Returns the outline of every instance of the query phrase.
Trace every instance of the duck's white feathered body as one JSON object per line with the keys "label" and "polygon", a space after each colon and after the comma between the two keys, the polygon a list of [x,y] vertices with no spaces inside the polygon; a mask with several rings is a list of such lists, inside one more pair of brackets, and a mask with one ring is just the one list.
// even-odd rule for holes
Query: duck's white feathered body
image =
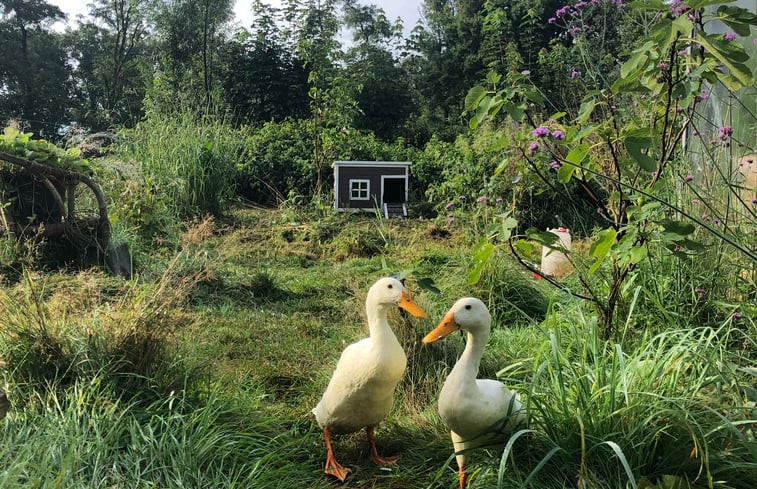
{"label": "duck's white feathered body", "polygon": [[491,316],[483,302],[474,298],[464,298],[456,302],[436,329],[429,333],[424,339],[424,343],[434,342],[460,329],[467,331],[467,341],[465,349],[445,381],[439,396],[438,409],[440,416],[450,430],[460,472],[460,482],[461,488],[465,487],[466,476],[464,470],[467,455],[464,450],[501,441],[504,435],[511,433],[526,421],[526,414],[516,392],[509,389],[501,382],[491,379],[477,379],[481,358],[490,333]]}
{"label": "duck's white feathered body", "polygon": [[387,415],[392,406],[394,390],[404,374],[406,366],[406,354],[394,335],[390,331],[379,339],[373,337],[364,339],[350,345],[344,350],[321,400],[313,411],[320,427],[329,426],[334,434],[355,432],[365,427],[375,425]]}
{"label": "duck's white feathered body", "polygon": [[408,296],[401,282],[392,278],[383,278],[376,282],[369,291],[366,300],[366,313],[370,333],[369,337],[352,344],[345,348],[332,375],[331,379],[320,401],[313,410],[317,421],[323,430],[327,451],[325,472],[344,481],[350,471],[336,462],[331,445],[331,434],[350,433],[365,427],[373,460],[382,465],[393,464],[397,458],[383,458],[378,455],[373,436],[373,427],[387,415],[393,403],[394,390],[404,374],[407,362],[405,353],[386,320],[389,310],[398,306],[419,317],[426,317],[425,313]]}

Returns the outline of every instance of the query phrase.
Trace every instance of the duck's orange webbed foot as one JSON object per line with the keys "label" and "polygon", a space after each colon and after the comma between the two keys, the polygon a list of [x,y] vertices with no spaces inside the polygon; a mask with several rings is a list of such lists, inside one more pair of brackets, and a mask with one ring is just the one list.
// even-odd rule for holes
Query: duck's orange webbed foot
{"label": "duck's orange webbed foot", "polygon": [[375,443],[374,435],[372,426],[368,426],[366,429],[367,438],[370,445],[371,455],[372,460],[377,464],[383,466],[392,466],[396,465],[400,457],[398,456],[382,457],[378,455],[377,449]]}
{"label": "duck's orange webbed foot", "polygon": [[329,427],[324,427],[323,430],[324,438],[327,449],[327,454],[324,473],[336,477],[340,482],[344,482],[351,470],[343,466],[337,462],[333,454],[331,443],[331,433]]}

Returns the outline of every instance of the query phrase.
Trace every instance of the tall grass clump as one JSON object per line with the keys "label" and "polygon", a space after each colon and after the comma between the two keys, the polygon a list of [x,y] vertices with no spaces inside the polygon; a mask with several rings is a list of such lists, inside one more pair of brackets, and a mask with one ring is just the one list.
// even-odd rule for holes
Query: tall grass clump
{"label": "tall grass clump", "polygon": [[133,129],[125,131],[120,153],[123,158],[136,160],[141,163],[146,187],[142,192],[161,197],[169,212],[178,219],[209,213],[219,215],[225,212],[234,194],[234,184],[237,172],[237,166],[241,164],[244,150],[244,141],[231,126],[218,117],[197,114],[188,110],[169,114],[152,112]]}
{"label": "tall grass clump", "polygon": [[0,424],[0,463],[3,467],[0,477],[0,486],[24,488],[41,487],[77,487],[98,488],[121,487],[172,487],[237,488],[253,487],[266,468],[272,447],[276,446],[275,434],[286,430],[264,416],[248,417],[234,400],[221,397],[213,390],[201,399],[190,396],[180,389],[143,406],[120,400],[116,386],[101,375],[90,379],[77,381],[64,393],[48,390],[35,394],[28,400],[24,409],[12,412],[8,422]]}
{"label": "tall grass clump", "polygon": [[65,390],[79,380],[104,376],[118,385],[118,390],[125,399],[139,396],[147,401],[173,388],[187,376],[180,363],[174,361],[170,344],[172,335],[177,328],[190,324],[192,320],[182,310],[190,291],[204,278],[205,266],[199,266],[191,271],[184,271],[176,264],[182,259],[180,255],[171,262],[162,276],[154,283],[124,282],[118,300],[93,304],[92,310],[85,313],[75,310],[79,305],[71,298],[72,290],[62,291],[69,296],[68,302],[58,299],[52,285],[26,271],[23,287],[10,292],[0,291],[0,345],[6,374],[16,398],[29,398],[34,393],[48,388]]}
{"label": "tall grass clump", "polygon": [[663,334],[645,336],[633,350],[625,352],[621,345],[602,339],[597,320],[552,313],[543,334],[543,343],[534,356],[530,376],[523,384],[530,420],[530,429],[535,431],[526,468],[520,459],[513,465],[509,455],[525,443],[522,432],[513,437],[502,457],[501,473],[513,471],[524,480],[538,480],[557,470],[580,487],[648,487],[663,480],[674,481],[682,487],[713,487],[750,488],[757,479],[757,444],[755,440],[755,406],[745,396],[744,383],[753,381],[738,365],[754,367],[754,363],[729,351],[729,323],[716,330],[711,328],[669,329]]}

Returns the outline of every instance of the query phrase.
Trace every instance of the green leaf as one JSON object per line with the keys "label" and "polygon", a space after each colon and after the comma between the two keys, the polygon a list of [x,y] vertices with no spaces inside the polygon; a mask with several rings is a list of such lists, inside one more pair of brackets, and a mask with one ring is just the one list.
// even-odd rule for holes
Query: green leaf
{"label": "green leaf", "polygon": [[631,263],[637,264],[647,256],[648,250],[646,246],[638,246],[631,248],[629,254]]}
{"label": "green leaf", "polygon": [[534,88],[530,88],[523,91],[523,95],[529,100],[535,104],[539,106],[544,106],[544,100],[540,92],[539,92]]}
{"label": "green leaf", "polygon": [[529,239],[538,243],[545,246],[551,246],[560,239],[556,234],[548,231],[541,231],[535,228],[531,227],[526,231],[526,235]]}
{"label": "green leaf", "polygon": [[751,70],[741,63],[737,62],[740,57],[735,61],[732,57],[732,53],[738,51],[730,45],[728,50],[721,50],[715,37],[715,35],[711,36],[704,35],[698,31],[695,41],[704,47],[708,52],[725,66],[733,77],[738,83],[738,85],[728,86],[729,89],[734,90],[751,85],[754,79]]}
{"label": "green leaf", "polygon": [[603,262],[615,242],[617,233],[613,228],[608,228],[597,233],[598,239],[590,246],[590,255],[595,258],[595,262],[591,266],[588,273],[593,274]]}
{"label": "green leaf", "polygon": [[532,261],[536,261],[541,257],[542,247],[533,241],[521,239],[516,241],[513,246],[518,253],[523,256]]}
{"label": "green leaf", "polygon": [[671,20],[667,18],[662,18],[655,24],[650,31],[649,35],[651,39],[657,41],[658,47],[660,52],[664,52],[672,43],[676,34]]}
{"label": "green leaf", "polygon": [[501,232],[498,237],[501,241],[505,242],[509,240],[512,234],[513,229],[517,228],[517,220],[512,217],[505,217],[502,222],[501,228]]}
{"label": "green leaf", "polygon": [[495,85],[500,82],[502,77],[499,73],[492,71],[491,71],[487,73],[486,79],[487,83],[492,84],[490,85]]}
{"label": "green leaf", "polygon": [[625,140],[625,146],[629,154],[640,167],[646,171],[653,172],[657,169],[657,161],[643,152],[643,150],[652,147],[652,143],[651,138],[627,137]]}
{"label": "green leaf", "polygon": [[576,165],[580,165],[583,161],[589,152],[590,146],[584,143],[581,143],[576,146],[569,152],[565,158],[566,162],[572,163]]}
{"label": "green leaf", "polygon": [[503,171],[504,171],[509,164],[509,161],[506,157],[497,167],[493,173],[493,177],[498,175]]}
{"label": "green leaf", "polygon": [[494,250],[494,246],[489,242],[487,238],[484,238],[474,247],[473,251],[472,266],[467,278],[470,285],[477,284],[484,267],[490,258]]}
{"label": "green leaf", "polygon": [[418,286],[425,290],[427,290],[439,296],[443,295],[442,291],[436,287],[432,278],[428,277],[424,277],[417,281]]}
{"label": "green leaf", "polygon": [[690,223],[682,221],[676,221],[664,219],[661,223],[666,232],[672,233],[683,237],[693,233],[695,231],[695,227]]}
{"label": "green leaf", "polygon": [[597,104],[596,100],[592,99],[583,101],[580,107],[579,113],[576,119],[576,123],[582,124],[586,123],[591,116],[593,111]]}
{"label": "green leaf", "polygon": [[510,116],[516,123],[522,121],[526,106],[522,104],[516,104],[512,102],[506,101],[503,104],[503,108]]}
{"label": "green leaf", "polygon": [[479,103],[483,98],[487,92],[485,88],[481,86],[473,86],[469,91],[465,98],[465,109],[468,111],[472,111],[477,108]]}
{"label": "green leaf", "polygon": [[563,184],[567,184],[570,180],[577,167],[573,165],[569,164],[564,164],[557,170],[557,177],[559,182]]}
{"label": "green leaf", "polygon": [[584,127],[579,131],[574,134],[570,134],[574,131],[569,131],[568,136],[566,139],[567,142],[580,142],[584,138],[594,133],[597,129],[597,125],[589,125]]}
{"label": "green leaf", "polygon": [[687,3],[691,9],[697,9],[708,6],[720,4],[731,3],[737,0],[689,0]]}
{"label": "green leaf", "polygon": [[653,41],[648,41],[642,46],[634,50],[632,55],[621,67],[621,78],[626,78],[638,69],[639,66],[647,61],[649,51],[654,45]]}
{"label": "green leaf", "polygon": [[734,6],[722,6],[718,8],[717,12],[719,20],[725,22],[733,31],[742,36],[750,36],[750,25],[757,25],[757,15],[742,8]]}

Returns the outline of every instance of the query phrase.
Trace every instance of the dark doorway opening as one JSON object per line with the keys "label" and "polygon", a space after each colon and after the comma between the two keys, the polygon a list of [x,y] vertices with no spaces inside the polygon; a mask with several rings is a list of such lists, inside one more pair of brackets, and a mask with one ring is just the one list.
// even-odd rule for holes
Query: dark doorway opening
{"label": "dark doorway opening", "polygon": [[384,186],[383,203],[405,203],[405,178],[384,178],[383,184]]}

